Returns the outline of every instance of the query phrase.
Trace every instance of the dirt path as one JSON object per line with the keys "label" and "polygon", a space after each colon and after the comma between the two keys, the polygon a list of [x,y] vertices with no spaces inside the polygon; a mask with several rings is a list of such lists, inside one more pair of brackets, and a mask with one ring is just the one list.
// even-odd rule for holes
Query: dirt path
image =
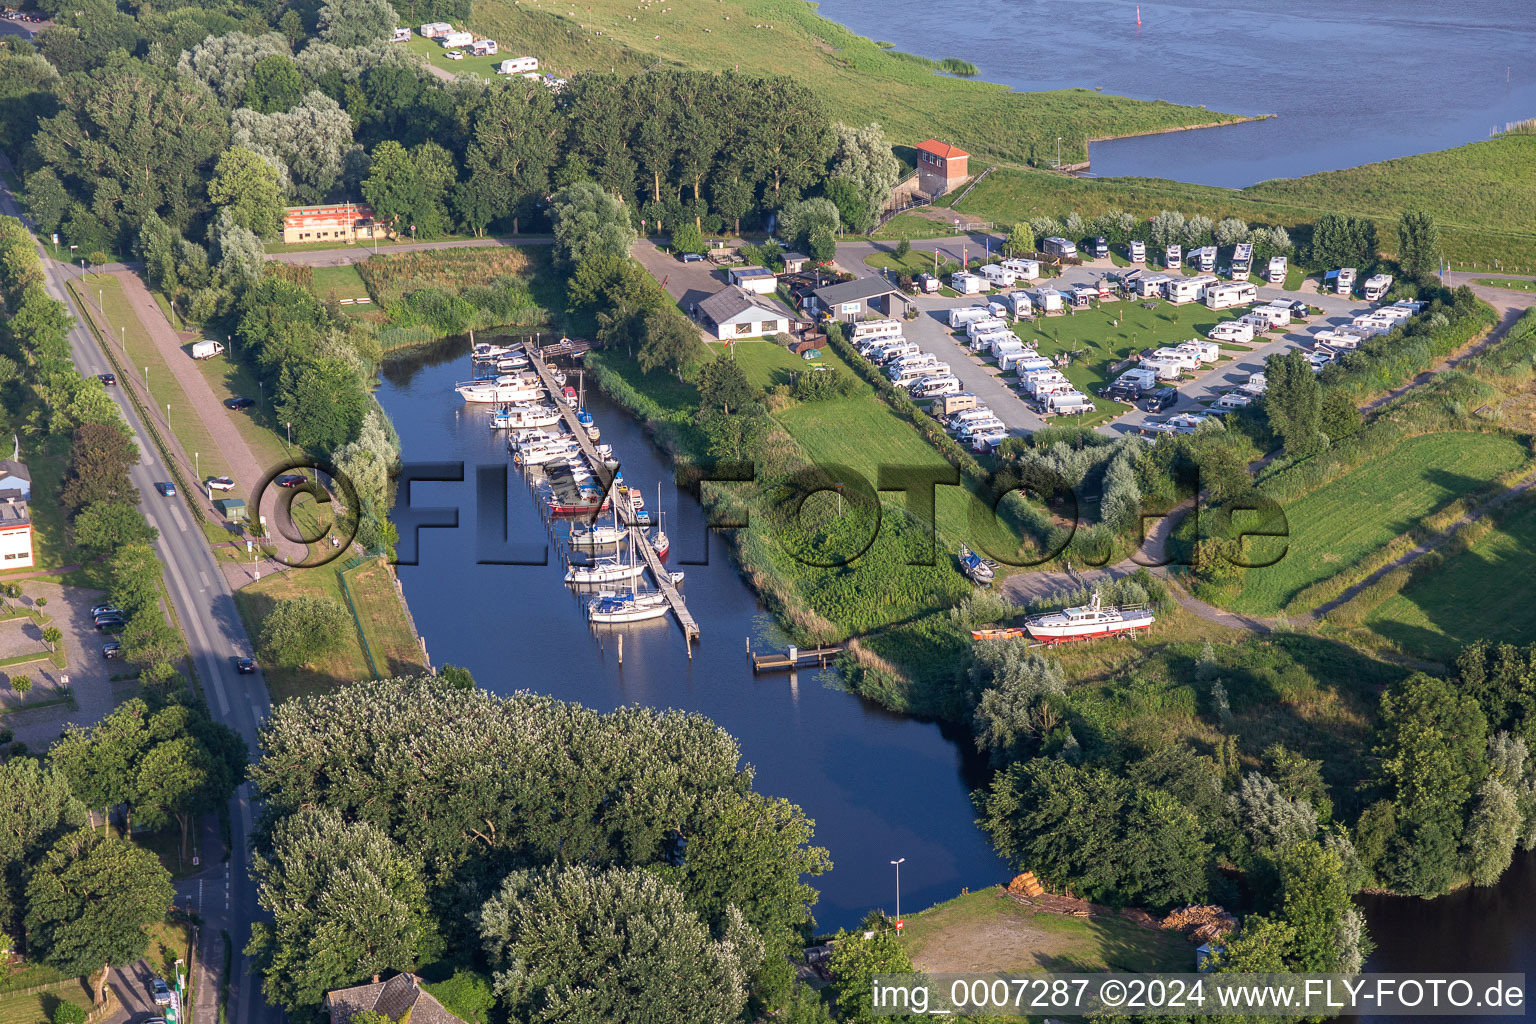
{"label": "dirt path", "polygon": [[[253,523],[258,512],[251,492],[270,470],[259,461],[246,443],[232,417],[236,414],[226,409],[184,347],[186,340],[175,332],[138,276],[126,271],[114,273],[130,306],[161,354],[188,400],[214,441],[237,486],[232,494],[245,496]],[[301,562],[307,552],[305,546],[283,537],[275,528],[271,533],[281,557]],[[269,524],[277,524],[275,488],[268,488],[263,495],[259,512],[266,516]]]}

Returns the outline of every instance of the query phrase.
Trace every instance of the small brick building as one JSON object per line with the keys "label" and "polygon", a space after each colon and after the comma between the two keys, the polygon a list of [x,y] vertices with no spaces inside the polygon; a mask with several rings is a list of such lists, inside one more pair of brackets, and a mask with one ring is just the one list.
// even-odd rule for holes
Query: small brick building
{"label": "small brick building", "polygon": [[968,166],[969,154],[955,146],[935,139],[930,139],[917,145],[917,167],[920,191],[931,197],[941,196],[960,186],[969,177]]}

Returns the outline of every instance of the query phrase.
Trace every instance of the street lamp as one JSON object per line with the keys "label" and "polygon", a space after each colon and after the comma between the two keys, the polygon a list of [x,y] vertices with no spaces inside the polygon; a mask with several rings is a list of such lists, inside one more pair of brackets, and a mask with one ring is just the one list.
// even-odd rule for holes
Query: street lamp
{"label": "street lamp", "polygon": [[149,368],[146,364],[144,370],[145,388],[147,392],[152,394],[150,385]]}
{"label": "street lamp", "polygon": [[287,442],[290,447],[291,445],[291,422],[288,422],[285,424],[287,433]]}
{"label": "street lamp", "polygon": [[899,932],[903,925],[900,912],[900,865],[907,859],[903,857],[889,862],[896,868],[896,927]]}
{"label": "street lamp", "polygon": [[124,325],[120,325],[120,347],[125,354],[126,352],[126,346],[125,331],[126,329]]}
{"label": "street lamp", "polygon": [[1061,137],[1056,137],[1057,151],[1057,159],[1056,163],[1057,169],[1061,169],[1061,162],[1060,149]]}

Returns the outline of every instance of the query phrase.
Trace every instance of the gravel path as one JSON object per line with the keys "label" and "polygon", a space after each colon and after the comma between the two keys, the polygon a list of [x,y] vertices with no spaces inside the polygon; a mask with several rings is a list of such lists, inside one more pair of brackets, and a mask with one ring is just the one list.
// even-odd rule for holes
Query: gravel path
{"label": "gravel path", "polygon": [[[262,465],[246,443],[232,417],[244,413],[233,413],[224,406],[192,359],[183,340],[173,329],[138,276],[124,271],[115,274],[131,307],[165,360],[185,395],[213,439],[237,486],[230,494],[245,496],[253,523],[257,514],[251,492],[271,468]],[[298,562],[308,553],[305,546],[283,537],[275,528],[271,533],[281,556]],[[268,488],[262,498],[260,511],[271,525],[280,522],[276,514],[276,489]]]}

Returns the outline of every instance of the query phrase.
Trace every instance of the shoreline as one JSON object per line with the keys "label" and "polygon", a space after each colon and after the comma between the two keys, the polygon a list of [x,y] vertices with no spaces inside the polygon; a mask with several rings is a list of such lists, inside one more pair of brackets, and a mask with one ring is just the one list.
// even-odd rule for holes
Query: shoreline
{"label": "shoreline", "polygon": [[[1091,147],[1095,143],[1147,137],[1181,132],[1201,130],[1258,122],[1279,117],[1279,114],[1269,113],[1260,115],[1242,116],[1235,120],[1218,121],[1182,126],[1173,126],[1132,133],[1090,137],[1085,140],[1085,147],[1088,151],[1089,159],[1079,163],[1065,164],[1055,169],[1075,175],[1091,171],[1092,161]],[[1242,191],[1234,188],[1233,191]]]}

